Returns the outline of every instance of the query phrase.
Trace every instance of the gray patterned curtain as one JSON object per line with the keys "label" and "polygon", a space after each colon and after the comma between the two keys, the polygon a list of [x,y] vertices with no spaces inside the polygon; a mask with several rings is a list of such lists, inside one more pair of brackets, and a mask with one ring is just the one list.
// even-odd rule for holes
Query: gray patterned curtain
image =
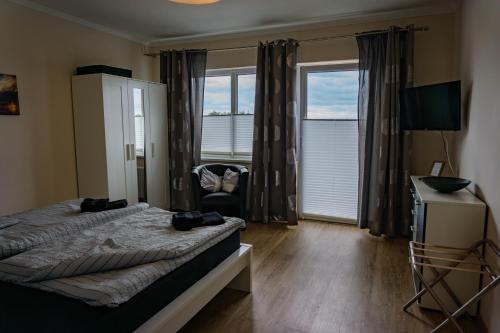
{"label": "gray patterned curtain", "polygon": [[258,48],[254,121],[254,133],[251,182],[250,216],[253,221],[261,221],[266,223],[272,220],[287,220],[289,225],[297,225],[296,182],[297,127],[296,86],[297,40],[278,40],[273,42],[259,43]]}
{"label": "gray patterned curtain", "polygon": [[169,151],[171,191],[171,209],[176,210],[190,211],[193,206],[192,200],[191,171],[192,167],[200,164],[203,105],[204,86],[207,54],[207,50],[188,50],[176,51],[161,51],[160,69],[161,73],[161,81],[167,85],[167,108],[169,131]]}
{"label": "gray patterned curtain", "polygon": [[358,104],[359,126],[359,198],[358,223],[361,228],[368,228],[371,234],[378,236],[384,234],[390,237],[409,234],[410,221],[409,178],[409,165],[411,150],[411,136],[400,129],[400,90],[413,82],[413,57],[414,37],[413,26],[406,29],[391,27],[388,32],[357,36],[359,52],[359,97]]}

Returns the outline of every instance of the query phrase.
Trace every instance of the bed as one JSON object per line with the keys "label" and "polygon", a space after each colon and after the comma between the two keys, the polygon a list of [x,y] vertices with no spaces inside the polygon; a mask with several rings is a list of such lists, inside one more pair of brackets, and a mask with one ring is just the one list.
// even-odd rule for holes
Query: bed
{"label": "bed", "polygon": [[93,213],[80,213],[80,205],[83,199],[75,199],[54,204],[44,208],[34,209],[6,216],[0,216],[0,260],[7,257],[20,253],[40,245],[57,240],[62,239],[74,233],[82,231],[103,224],[121,217],[130,215],[148,208],[148,204],[144,203],[135,204],[124,208]]}
{"label": "bed", "polygon": [[[88,228],[74,232],[59,239],[36,246],[0,261],[0,332],[51,332],[66,331],[71,327],[71,332],[176,332],[225,286],[251,292],[251,246],[240,244],[239,227],[243,221],[228,217],[223,227],[200,228],[190,233],[177,233],[170,228],[171,213],[155,208],[142,207],[140,211],[115,218]],[[154,239],[154,247],[144,240]]]}

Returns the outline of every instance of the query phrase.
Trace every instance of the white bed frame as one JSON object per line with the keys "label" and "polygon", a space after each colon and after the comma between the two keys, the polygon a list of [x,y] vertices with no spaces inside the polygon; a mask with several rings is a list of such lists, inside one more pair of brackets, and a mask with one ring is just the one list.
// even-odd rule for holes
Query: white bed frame
{"label": "white bed frame", "polygon": [[187,322],[225,287],[251,293],[252,287],[251,266],[252,246],[248,244],[241,244],[239,249],[232,254],[201,279],[134,331],[136,333],[165,333],[176,332],[184,326]]}

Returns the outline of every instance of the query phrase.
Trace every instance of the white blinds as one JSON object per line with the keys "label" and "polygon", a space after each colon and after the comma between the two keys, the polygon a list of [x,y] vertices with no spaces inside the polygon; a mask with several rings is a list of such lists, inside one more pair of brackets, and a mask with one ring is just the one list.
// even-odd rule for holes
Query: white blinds
{"label": "white blinds", "polygon": [[[250,154],[252,150],[253,126],[253,115],[231,115],[215,116],[203,116],[202,145],[202,150],[204,157],[210,157],[209,154],[228,155],[225,157],[235,157],[235,155],[241,155]],[[233,139],[232,128],[234,125],[234,137]]]}
{"label": "white blinds", "polygon": [[357,215],[358,191],[358,149],[357,120],[304,120],[302,139],[302,196],[302,210],[303,214],[319,215],[347,219],[356,219]]}
{"label": "white blinds", "polygon": [[253,134],[253,115],[234,115],[235,136],[235,140],[234,149],[235,153],[246,153],[250,154],[252,152]]}
{"label": "white blinds", "polygon": [[145,154],[144,153],[144,142],[145,138],[144,129],[144,117],[142,116],[136,116],[135,119],[135,134],[136,150],[136,154],[141,155]]}
{"label": "white blinds", "polygon": [[231,124],[231,116],[227,115],[223,116],[203,116],[202,143],[202,152],[213,153],[230,153],[232,145]]}

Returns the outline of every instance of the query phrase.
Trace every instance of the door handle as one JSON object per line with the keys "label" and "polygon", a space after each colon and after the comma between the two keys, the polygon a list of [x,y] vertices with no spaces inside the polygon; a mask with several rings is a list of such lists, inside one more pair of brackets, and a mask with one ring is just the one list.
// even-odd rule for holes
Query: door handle
{"label": "door handle", "polygon": [[135,144],[131,144],[130,147],[131,145],[131,160],[135,160],[136,158]]}
{"label": "door handle", "polygon": [[155,144],[153,141],[151,144],[151,148],[152,158],[156,157],[155,156]]}
{"label": "door handle", "polygon": [[125,145],[126,153],[126,159],[127,161],[130,160],[130,145],[128,144]]}

